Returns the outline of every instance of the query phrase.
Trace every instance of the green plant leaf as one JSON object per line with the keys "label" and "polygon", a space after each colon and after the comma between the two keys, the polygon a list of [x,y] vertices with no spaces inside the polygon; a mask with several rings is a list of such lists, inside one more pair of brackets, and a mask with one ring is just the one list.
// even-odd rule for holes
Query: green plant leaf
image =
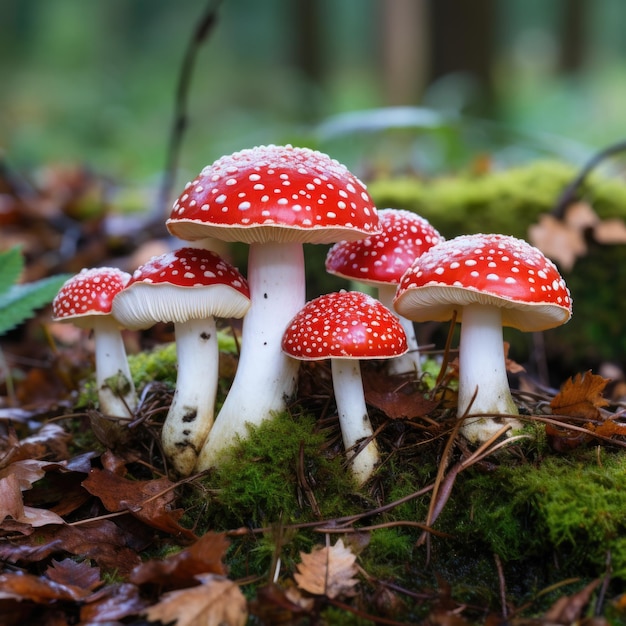
{"label": "green plant leaf", "polygon": [[0,252],[0,297],[8,291],[18,280],[24,266],[24,260],[19,246],[15,246],[8,250]]}
{"label": "green plant leaf", "polygon": [[30,283],[14,285],[4,292],[0,292],[0,335],[20,324],[33,315],[35,310],[51,302],[64,282],[68,279],[70,275],[56,275]]}

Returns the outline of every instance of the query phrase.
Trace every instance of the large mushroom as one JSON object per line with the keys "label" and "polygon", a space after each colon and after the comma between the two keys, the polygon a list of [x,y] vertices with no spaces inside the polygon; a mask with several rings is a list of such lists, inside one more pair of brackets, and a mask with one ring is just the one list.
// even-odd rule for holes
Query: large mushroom
{"label": "large mushroom", "polygon": [[289,321],[305,303],[305,284],[303,243],[327,244],[342,239],[360,238],[378,232],[378,219],[375,207],[363,183],[343,166],[325,154],[305,148],[268,145],[244,150],[221,158],[203,170],[185,189],[174,205],[167,226],[172,234],[182,239],[199,240],[211,237],[231,242],[239,241],[250,244],[247,275],[252,303],[243,324],[239,364],[232,386],[201,454],[197,468],[204,469],[214,464],[217,453],[247,434],[246,423],[257,425],[286,406],[286,399],[294,393],[298,364],[283,354],[280,347],[283,332]]}
{"label": "large mushroom", "polygon": [[[393,312],[393,301],[398,284],[403,274],[422,253],[443,240],[442,236],[426,219],[411,211],[387,208],[378,210],[381,233],[354,241],[341,241],[332,246],[327,255],[325,265],[329,273],[377,287],[379,301]],[[409,351],[404,355],[389,361],[389,370],[393,373],[421,373],[419,347],[413,322],[397,314],[406,334]]]}
{"label": "large mushroom", "polygon": [[137,330],[148,328],[158,322],[174,322],[178,366],[176,390],[162,430],[163,450],[179,474],[188,476],[193,470],[200,450],[213,424],[218,383],[218,344],[215,317],[228,318],[239,318],[244,316],[250,305],[248,284],[238,270],[213,252],[196,248],[186,247],[153,258],[135,271],[126,288],[118,293],[113,302],[113,314],[128,328]]}
{"label": "large mushroom", "polygon": [[555,265],[536,248],[524,241],[510,236],[495,234],[478,234],[460,236],[434,246],[417,259],[401,279],[394,305],[400,314],[415,321],[449,321],[455,312],[457,321],[461,322],[459,365],[459,391],[458,416],[465,419],[461,432],[472,442],[486,441],[505,424],[518,428],[519,420],[512,418],[501,420],[490,415],[517,415],[518,411],[510,392],[505,366],[502,327],[506,326],[525,331],[541,331],[561,325],[571,319],[572,303],[569,292]]}
{"label": "large mushroom", "polygon": [[52,303],[54,320],[62,322],[70,322],[79,327],[93,331],[95,347],[95,357],[96,381],[100,412],[107,416],[101,420],[94,415],[91,420],[98,438],[109,444],[125,440],[127,433],[125,423],[129,423],[137,404],[137,398],[127,359],[120,323],[112,313],[112,302],[116,294],[123,289],[131,278],[130,274],[114,267],[84,269],[64,283]]}
{"label": "large mushroom", "polygon": [[[368,359],[387,359],[399,356],[407,351],[406,335],[396,316],[372,296],[357,291],[342,291],[323,295],[308,302],[289,323],[282,340],[282,348],[291,358],[308,361],[330,359],[334,392],[344,446],[350,459],[353,473],[358,482],[362,484],[370,477],[379,460],[379,455],[365,401],[359,360]],[[365,447],[359,448],[358,443],[367,440]]]}

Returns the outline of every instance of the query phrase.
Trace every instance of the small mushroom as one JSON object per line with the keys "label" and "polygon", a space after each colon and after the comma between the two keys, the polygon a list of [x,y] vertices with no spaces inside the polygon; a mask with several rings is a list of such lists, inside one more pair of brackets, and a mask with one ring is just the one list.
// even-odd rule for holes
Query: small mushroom
{"label": "small mushroom", "polygon": [[115,297],[113,304],[114,315],[129,329],[145,329],[159,322],[174,322],[178,367],[176,391],[162,430],[163,450],[179,474],[188,476],[193,470],[200,450],[208,435],[213,423],[218,382],[218,344],[215,317],[239,318],[244,316],[250,305],[248,284],[239,271],[215,253],[201,249],[187,247],[153,258],[135,271],[126,288]]}
{"label": "small mushroom", "polygon": [[[403,274],[418,257],[431,247],[444,240],[441,235],[426,219],[411,211],[387,208],[378,211],[381,233],[355,241],[341,241],[333,245],[326,256],[326,270],[332,274],[377,287],[379,301],[394,313],[393,302],[398,284]],[[406,354],[389,361],[389,371],[398,374],[412,372],[421,373],[419,347],[413,322],[396,313],[405,331],[409,350]]]}
{"label": "small mushroom", "polygon": [[374,205],[362,182],[337,161],[322,153],[305,148],[269,145],[247,149],[223,157],[204,169],[185,189],[174,205],[166,226],[173,235],[188,240],[200,240],[211,237],[231,242],[238,241],[250,244],[247,271],[252,304],[243,324],[239,363],[233,383],[200,456],[198,470],[212,466],[221,450],[247,434],[246,423],[257,425],[274,413],[284,409],[295,388],[298,364],[284,355],[280,347],[282,335],[289,321],[305,303],[305,284],[303,243],[329,244],[341,239],[360,238],[378,232],[378,219]]}
{"label": "small mushroom", "polygon": [[434,246],[415,261],[402,278],[394,303],[396,311],[414,321],[449,321],[455,313],[461,325],[459,363],[459,390],[458,417],[476,416],[464,421],[462,432],[470,442],[484,442],[506,424],[514,428],[520,428],[519,420],[512,418],[499,420],[488,415],[518,415],[518,410],[511,395],[506,372],[502,330],[503,325],[525,331],[542,331],[565,323],[571,318],[572,304],[569,292],[555,265],[536,248],[522,240],[500,234],[478,234],[460,236]]}
{"label": "small mushroom", "polygon": [[[307,303],[288,325],[282,340],[282,348],[286,354],[295,359],[308,361],[330,359],[334,392],[344,446],[351,461],[353,474],[360,484],[368,480],[380,459],[365,401],[359,361],[365,359],[386,359],[396,357],[407,351],[406,335],[396,316],[378,301],[367,294],[355,291],[341,291],[320,296]],[[357,443],[366,439],[371,440],[360,449]]]}
{"label": "small mushroom", "polygon": [[101,267],[89,269],[85,269],[65,282],[52,302],[54,321],[69,322],[81,328],[93,330],[95,346],[96,381],[100,412],[107,416],[116,420],[92,418],[92,424],[99,439],[108,444],[123,441],[128,435],[125,425],[118,422],[129,421],[137,404],[137,398],[128,363],[119,321],[112,314],[112,302],[116,294],[123,289],[131,277],[128,273],[114,267]]}

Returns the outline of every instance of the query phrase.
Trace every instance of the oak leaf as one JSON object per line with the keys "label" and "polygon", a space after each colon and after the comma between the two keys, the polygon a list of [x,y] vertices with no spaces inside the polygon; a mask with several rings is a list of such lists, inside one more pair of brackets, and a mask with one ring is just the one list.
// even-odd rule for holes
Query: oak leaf
{"label": "oak leaf", "polygon": [[594,238],[598,243],[608,245],[613,245],[626,243],[626,225],[622,219],[618,218],[611,218],[600,222],[596,225],[593,231]]}
{"label": "oak leaf", "polygon": [[310,553],[300,553],[301,561],[297,566],[298,572],[294,573],[294,578],[299,588],[316,595],[324,595],[332,599],[342,595],[350,595],[358,581],[353,576],[357,574],[356,556],[350,549],[345,547],[342,539],[339,539],[334,546],[322,547],[317,547]]}
{"label": "oak leaf", "polygon": [[587,246],[581,230],[549,214],[542,214],[539,218],[539,223],[531,225],[528,229],[528,235],[529,241],[549,258],[555,261],[563,270],[568,271],[572,269],[577,258],[587,254]]}
{"label": "oak leaf", "polygon": [[226,578],[212,574],[206,574],[197,577],[201,584],[191,588],[169,592],[163,595],[160,602],[149,608],[146,613],[150,621],[160,621],[164,624],[176,623],[176,626],[245,626],[248,616],[246,600],[238,586]]}
{"label": "oak leaf", "polygon": [[597,421],[601,419],[599,408],[606,406],[609,402],[601,396],[609,380],[601,376],[592,374],[590,370],[582,374],[578,374],[564,383],[559,391],[550,402],[551,409],[554,413],[567,416],[584,418],[590,421]]}

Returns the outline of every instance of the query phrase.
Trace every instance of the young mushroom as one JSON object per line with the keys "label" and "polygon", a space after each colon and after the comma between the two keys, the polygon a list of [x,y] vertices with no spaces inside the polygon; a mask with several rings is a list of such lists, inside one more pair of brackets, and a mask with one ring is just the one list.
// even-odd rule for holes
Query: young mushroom
{"label": "young mushroom", "polygon": [[[378,210],[381,233],[355,241],[341,241],[332,246],[326,257],[326,270],[332,274],[377,287],[379,301],[394,313],[393,301],[400,278],[416,258],[443,239],[439,233],[426,219],[411,211],[387,208]],[[398,374],[411,372],[421,374],[419,347],[413,322],[396,313],[405,331],[409,350],[406,354],[389,361],[389,371]]]}
{"label": "young mushroom", "polygon": [[128,328],[137,330],[150,327],[158,322],[174,322],[178,365],[176,390],[162,430],[163,450],[177,472],[182,475],[192,474],[200,450],[213,424],[218,383],[218,366],[219,354],[215,317],[228,318],[239,318],[244,316],[250,305],[248,284],[239,271],[215,253],[201,249],[186,247],[154,258],[136,270],[125,289],[116,296],[113,303],[114,315]]}
{"label": "young mushroom", "polygon": [[108,444],[121,443],[127,438],[128,433],[124,423],[129,421],[138,402],[128,363],[120,325],[112,313],[112,302],[116,294],[123,289],[131,278],[130,274],[114,267],[101,267],[89,269],[85,269],[65,282],[52,302],[54,321],[70,322],[79,327],[94,331],[96,381],[100,412],[107,417],[101,418],[95,416],[91,417],[92,425],[99,439]]}
{"label": "young mushroom", "polygon": [[341,164],[322,153],[304,148],[268,145],[248,149],[223,157],[204,169],[186,188],[174,205],[166,226],[173,235],[186,240],[200,240],[211,237],[231,242],[239,241],[250,244],[247,275],[252,304],[243,324],[240,357],[236,374],[225,402],[217,417],[211,434],[202,450],[197,469],[201,470],[215,464],[216,455],[224,448],[247,435],[246,423],[257,425],[274,413],[284,409],[295,388],[298,364],[282,353],[280,346],[283,332],[289,321],[305,303],[305,284],[303,243],[331,243],[340,239],[360,238],[378,232],[378,219],[374,205],[363,184]]}
{"label": "young mushroom", "polygon": [[520,428],[519,420],[512,418],[500,419],[489,415],[518,415],[518,410],[511,395],[506,372],[502,330],[503,325],[525,331],[541,331],[564,324],[571,318],[572,304],[569,292],[555,265],[536,248],[524,241],[510,236],[495,234],[477,234],[460,236],[436,245],[417,259],[401,279],[394,305],[399,314],[416,321],[449,321],[454,313],[461,324],[459,363],[459,387],[458,416],[465,419],[461,431],[470,442],[484,442],[506,424],[514,428]]}
{"label": "young mushroom", "polygon": [[[355,291],[341,291],[320,296],[307,303],[293,319],[286,329],[282,341],[282,348],[291,358],[308,361],[330,359],[334,392],[344,446],[350,459],[353,473],[360,485],[368,480],[380,459],[365,401],[359,361],[365,359],[387,359],[399,356],[407,351],[406,335],[396,316],[378,301],[367,294]],[[362,449],[357,445],[364,440],[369,440]]]}

